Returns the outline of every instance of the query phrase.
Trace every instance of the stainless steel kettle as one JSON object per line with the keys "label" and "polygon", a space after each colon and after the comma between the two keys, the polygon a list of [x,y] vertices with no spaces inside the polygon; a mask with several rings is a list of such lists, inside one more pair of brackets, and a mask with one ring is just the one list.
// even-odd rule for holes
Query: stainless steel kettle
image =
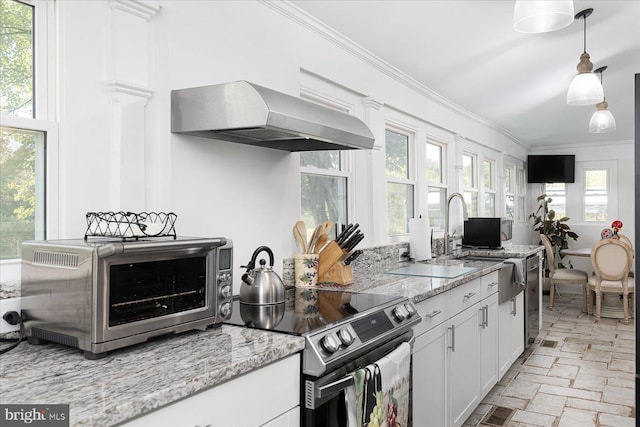
{"label": "stainless steel kettle", "polygon": [[[273,271],[274,257],[273,252],[266,246],[260,246],[254,252],[250,261],[247,265],[241,267],[248,269],[242,276],[242,282],[240,290],[240,302],[246,304],[253,304],[260,305],[282,303],[285,299],[285,292],[284,285],[278,274]],[[266,261],[260,258],[260,268],[256,268],[255,265],[258,255],[262,252],[266,252],[269,257],[269,266],[266,266]]]}

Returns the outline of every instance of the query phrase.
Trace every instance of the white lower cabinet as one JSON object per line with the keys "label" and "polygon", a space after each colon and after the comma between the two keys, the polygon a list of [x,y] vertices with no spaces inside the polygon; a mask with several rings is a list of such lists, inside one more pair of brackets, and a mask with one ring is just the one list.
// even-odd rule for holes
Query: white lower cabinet
{"label": "white lower cabinet", "polygon": [[226,427],[230,426],[239,427],[300,427],[300,355],[296,354],[255,370],[222,384],[194,395],[122,424],[127,427],[196,427]]}
{"label": "white lower cabinet", "polygon": [[[423,320],[415,329],[416,337],[413,352],[413,425],[431,427],[461,426],[498,380],[498,343],[499,331],[497,286],[491,285],[481,288],[482,277],[457,287],[450,291],[420,303],[416,307]],[[435,322],[434,313],[440,312],[449,314]],[[429,330],[422,325],[426,320]]]}
{"label": "white lower cabinet", "polygon": [[520,292],[517,296],[506,302],[499,305],[499,317],[500,321],[499,338],[499,379],[503,376],[524,351],[524,292]]}

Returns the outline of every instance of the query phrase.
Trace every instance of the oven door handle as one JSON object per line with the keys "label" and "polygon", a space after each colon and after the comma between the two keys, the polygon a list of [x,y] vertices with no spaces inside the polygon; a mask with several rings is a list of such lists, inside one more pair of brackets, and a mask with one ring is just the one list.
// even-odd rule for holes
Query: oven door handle
{"label": "oven door handle", "polygon": [[354,384],[354,380],[353,375],[349,375],[338,380],[334,382],[320,386],[315,387],[315,396],[318,398],[322,398],[328,395],[332,395]]}
{"label": "oven door handle", "polygon": [[[319,386],[314,387],[314,394],[316,398],[320,399],[327,396],[327,395],[331,396],[342,390],[343,390],[350,386],[356,384],[352,373],[340,379],[325,385]],[[412,349],[416,337],[412,336],[407,342]]]}

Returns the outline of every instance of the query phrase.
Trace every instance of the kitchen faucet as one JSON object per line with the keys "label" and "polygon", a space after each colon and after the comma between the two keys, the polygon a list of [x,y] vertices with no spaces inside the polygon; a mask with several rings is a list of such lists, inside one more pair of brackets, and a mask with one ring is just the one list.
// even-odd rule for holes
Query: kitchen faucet
{"label": "kitchen faucet", "polygon": [[447,201],[445,213],[445,219],[444,242],[444,255],[449,255],[450,250],[449,237],[450,204],[453,198],[457,197],[461,200],[463,209],[463,220],[468,220],[468,215],[466,205],[464,198],[462,194],[456,192],[451,194],[448,198]]}

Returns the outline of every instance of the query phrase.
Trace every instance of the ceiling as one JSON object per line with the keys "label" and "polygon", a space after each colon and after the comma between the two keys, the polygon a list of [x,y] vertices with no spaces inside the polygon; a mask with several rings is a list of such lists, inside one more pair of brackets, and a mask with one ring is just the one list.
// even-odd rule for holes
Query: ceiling
{"label": "ceiling", "polygon": [[562,30],[540,34],[522,34],[515,31],[512,24],[515,1],[499,0],[444,1],[360,0],[293,0],[292,3],[451,102],[493,123],[531,149],[543,146],[633,140],[634,73],[640,73],[640,1],[596,1],[574,0],[575,13],[587,8],[595,9],[587,21],[587,50],[596,69],[605,65],[609,68],[603,73],[603,85],[610,110],[616,119],[617,131],[604,134],[589,134],[588,124],[596,106],[567,106],[566,93],[583,49],[583,20],[577,20]]}

